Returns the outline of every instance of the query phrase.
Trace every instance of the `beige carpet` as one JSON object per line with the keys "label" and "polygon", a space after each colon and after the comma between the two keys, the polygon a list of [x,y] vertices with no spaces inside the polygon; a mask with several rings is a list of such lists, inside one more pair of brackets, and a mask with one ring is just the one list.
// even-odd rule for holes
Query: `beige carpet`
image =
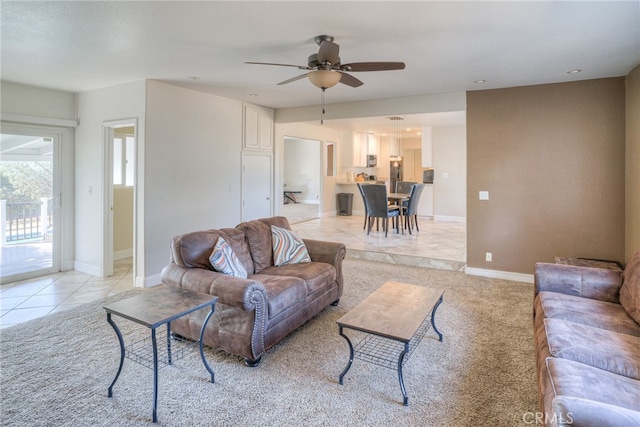
{"label": "beige carpet", "polygon": [[[527,284],[468,276],[463,273],[384,264],[350,259],[345,261],[346,289],[338,307],[330,307],[267,353],[258,368],[246,368],[237,357],[209,349],[206,353],[216,375],[216,384],[210,384],[197,352],[160,371],[158,425],[179,426],[507,426],[527,425],[522,416],[537,409],[532,330],[532,286]],[[106,397],[107,389],[117,369],[119,349],[114,332],[107,323],[102,303],[95,303],[2,330],[1,343],[1,425],[24,426],[120,426],[151,425],[152,371],[126,360],[112,398]],[[336,320],[388,279],[445,289],[444,302],[437,311],[436,323],[444,336],[444,343],[439,343],[431,330],[405,365],[405,382],[410,404],[404,408],[396,371],[356,360],[341,387],[337,380],[348,359],[348,348],[345,340],[338,335]],[[135,335],[144,336],[147,330],[123,326],[131,324],[116,317],[117,322]]]}

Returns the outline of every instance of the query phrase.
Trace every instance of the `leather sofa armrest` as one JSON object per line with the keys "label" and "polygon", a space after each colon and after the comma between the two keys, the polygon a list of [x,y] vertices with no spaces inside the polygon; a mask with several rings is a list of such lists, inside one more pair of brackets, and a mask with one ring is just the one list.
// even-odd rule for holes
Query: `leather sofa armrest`
{"label": "leather sofa armrest", "polygon": [[175,263],[171,263],[163,269],[161,277],[164,284],[191,290],[193,291],[217,296],[219,303],[247,311],[255,310],[257,304],[264,304],[263,310],[266,310],[266,291],[263,284],[249,279],[245,279],[227,275],[213,271],[200,268],[188,268],[179,266]]}
{"label": "leather sofa armrest", "polygon": [[346,248],[343,243],[331,242],[308,239],[303,239],[309,253],[311,260],[315,262],[323,262],[333,265],[336,269],[336,279],[339,291],[339,298],[342,294],[343,286],[342,261],[344,260],[346,253]]}
{"label": "leather sofa armrest", "polygon": [[622,272],[615,270],[559,264],[545,263],[535,263],[534,282],[535,286],[534,297],[541,291],[549,291],[609,302],[619,303],[619,291],[622,284]]}

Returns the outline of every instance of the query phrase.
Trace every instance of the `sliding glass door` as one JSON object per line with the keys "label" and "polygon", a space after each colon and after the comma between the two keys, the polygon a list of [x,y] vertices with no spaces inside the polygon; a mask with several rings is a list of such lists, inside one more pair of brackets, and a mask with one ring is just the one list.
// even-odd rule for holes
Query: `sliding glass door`
{"label": "sliding glass door", "polygon": [[57,165],[58,135],[33,132],[21,133],[17,129],[15,133],[4,133],[0,135],[0,279],[2,283],[59,271],[58,243],[59,239],[59,228],[57,216],[59,201],[56,196],[58,192]]}

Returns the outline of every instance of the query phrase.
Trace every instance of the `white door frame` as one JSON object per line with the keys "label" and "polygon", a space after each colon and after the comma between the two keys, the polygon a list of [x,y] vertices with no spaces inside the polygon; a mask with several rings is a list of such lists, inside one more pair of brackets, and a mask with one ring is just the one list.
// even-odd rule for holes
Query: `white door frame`
{"label": "white door frame", "polygon": [[[12,124],[3,122],[1,128],[1,132],[5,134],[10,134],[52,138],[53,152],[52,158],[53,174],[52,182],[53,212],[54,224],[52,238],[52,266],[48,268],[31,271],[27,273],[19,274],[2,278],[2,283],[30,278],[61,271],[61,245],[63,225],[61,178],[61,159],[62,154],[61,143],[65,129],[28,124]],[[71,239],[65,239],[65,241],[71,241]],[[64,233],[69,233],[66,229]]]}
{"label": "white door frame", "polygon": [[137,178],[138,164],[138,118],[128,118],[126,119],[113,120],[103,122],[103,134],[102,153],[103,157],[102,168],[103,187],[102,214],[103,217],[101,222],[102,230],[102,255],[100,265],[100,277],[107,277],[113,275],[113,249],[114,245],[113,226],[113,147],[114,129],[134,126],[134,192],[133,196],[134,200],[133,207],[134,212],[133,217],[133,254],[134,258],[133,267],[133,277],[137,277],[136,271],[137,237],[137,212],[138,182]]}

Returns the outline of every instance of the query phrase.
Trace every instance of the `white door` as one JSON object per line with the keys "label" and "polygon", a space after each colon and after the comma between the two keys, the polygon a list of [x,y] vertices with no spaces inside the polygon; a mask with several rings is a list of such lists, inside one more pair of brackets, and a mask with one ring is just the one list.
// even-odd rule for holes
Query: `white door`
{"label": "white door", "polygon": [[242,163],[242,221],[247,221],[272,216],[272,156],[269,154],[263,154],[259,153],[251,154],[243,154]]}

